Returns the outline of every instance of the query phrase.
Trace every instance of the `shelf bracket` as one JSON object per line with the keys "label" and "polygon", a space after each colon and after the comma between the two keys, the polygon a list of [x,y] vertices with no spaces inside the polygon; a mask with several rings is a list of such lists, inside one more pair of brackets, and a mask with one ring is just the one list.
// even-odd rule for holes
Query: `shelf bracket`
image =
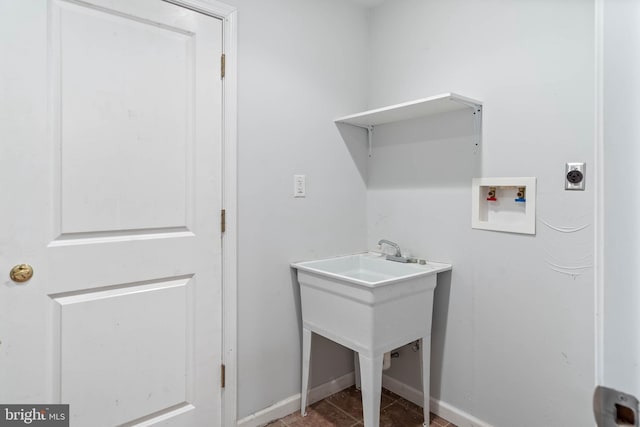
{"label": "shelf bracket", "polygon": [[[475,155],[480,150],[482,142],[482,105],[460,99],[455,99],[455,101],[461,104],[466,105],[472,109],[474,124],[473,122],[475,138],[473,150]],[[454,100],[453,98],[450,99]]]}
{"label": "shelf bracket", "polygon": [[473,115],[475,140],[474,143],[474,153],[478,153],[481,147],[482,141],[482,105],[473,105]]}
{"label": "shelf bracket", "polygon": [[373,125],[369,125],[366,127],[368,134],[368,153],[369,157],[372,157],[372,147],[373,133],[374,127]]}

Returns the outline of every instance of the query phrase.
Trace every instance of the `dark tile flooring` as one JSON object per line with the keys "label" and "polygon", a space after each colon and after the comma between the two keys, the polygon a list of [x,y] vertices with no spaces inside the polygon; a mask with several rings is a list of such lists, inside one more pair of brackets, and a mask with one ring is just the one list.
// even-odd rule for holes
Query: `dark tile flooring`
{"label": "dark tile flooring", "polygon": [[[350,427],[363,426],[361,395],[359,390],[352,386],[308,407],[306,417],[302,417],[299,411],[269,424],[270,427]],[[380,427],[423,427],[423,421],[422,408],[383,388],[381,402]],[[455,425],[431,413],[430,427],[456,427]]]}

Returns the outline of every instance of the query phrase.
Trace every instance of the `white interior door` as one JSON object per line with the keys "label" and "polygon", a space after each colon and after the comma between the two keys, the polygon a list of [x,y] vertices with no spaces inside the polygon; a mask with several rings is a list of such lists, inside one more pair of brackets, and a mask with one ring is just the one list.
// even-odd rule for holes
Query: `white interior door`
{"label": "white interior door", "polygon": [[597,200],[599,233],[597,242],[598,260],[598,328],[597,378],[599,387],[594,397],[594,408],[599,427],[639,425],[640,372],[640,267],[640,183],[636,174],[640,153],[640,128],[638,119],[640,112],[640,3],[632,0],[605,0],[596,2],[599,41],[599,67],[601,91],[598,102],[601,134],[598,149],[599,196]]}
{"label": "white interior door", "polygon": [[[221,359],[221,234],[218,216],[221,208],[221,81],[222,21],[158,0],[0,0],[0,177],[3,196],[0,223],[0,403],[69,403],[72,426],[156,425],[188,427],[221,425],[220,363]],[[33,278],[21,284],[9,279],[9,269],[25,262],[34,268]]]}

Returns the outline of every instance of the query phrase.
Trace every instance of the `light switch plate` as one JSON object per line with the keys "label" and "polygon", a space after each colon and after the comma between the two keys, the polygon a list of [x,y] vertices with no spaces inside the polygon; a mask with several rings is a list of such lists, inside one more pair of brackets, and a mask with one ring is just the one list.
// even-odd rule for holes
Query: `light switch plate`
{"label": "light switch plate", "polygon": [[576,162],[572,163],[566,163],[565,170],[565,190],[576,190],[585,191],[585,183],[586,177],[585,170],[586,164],[583,162]]}
{"label": "light switch plate", "polygon": [[306,197],[306,176],[304,175],[294,175],[294,197],[297,198],[302,198]]}

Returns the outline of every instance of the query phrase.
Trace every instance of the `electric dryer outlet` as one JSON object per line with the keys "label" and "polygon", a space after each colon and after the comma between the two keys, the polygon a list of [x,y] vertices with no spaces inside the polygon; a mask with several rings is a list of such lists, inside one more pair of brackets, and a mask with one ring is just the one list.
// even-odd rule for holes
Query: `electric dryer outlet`
{"label": "electric dryer outlet", "polygon": [[583,162],[577,162],[573,163],[566,163],[565,170],[565,190],[585,190],[585,168],[586,164]]}

